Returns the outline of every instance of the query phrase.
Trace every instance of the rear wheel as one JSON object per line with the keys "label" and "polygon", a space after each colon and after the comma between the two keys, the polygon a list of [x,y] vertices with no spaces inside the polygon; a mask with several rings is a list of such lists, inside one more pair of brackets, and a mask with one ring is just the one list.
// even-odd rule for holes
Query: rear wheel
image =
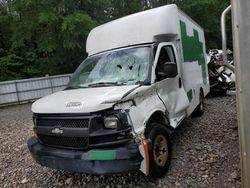
{"label": "rear wheel", "polygon": [[199,98],[199,104],[196,108],[195,111],[195,115],[200,117],[201,116],[204,114],[204,95],[202,91],[200,91]]}
{"label": "rear wheel", "polygon": [[156,178],[164,176],[167,172],[168,171],[171,159],[171,148],[170,135],[168,129],[164,126],[160,124],[155,123],[151,123],[153,124],[150,124],[146,132],[146,137],[151,140],[151,145],[149,148],[149,176],[152,177],[156,177]]}

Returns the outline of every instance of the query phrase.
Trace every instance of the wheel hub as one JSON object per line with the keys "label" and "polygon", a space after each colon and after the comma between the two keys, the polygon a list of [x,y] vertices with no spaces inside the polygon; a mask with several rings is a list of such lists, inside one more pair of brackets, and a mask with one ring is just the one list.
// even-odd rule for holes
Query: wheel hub
{"label": "wheel hub", "polygon": [[153,144],[154,159],[155,163],[159,166],[164,166],[166,164],[168,157],[168,143],[166,139],[163,135],[157,135],[155,139],[154,146]]}

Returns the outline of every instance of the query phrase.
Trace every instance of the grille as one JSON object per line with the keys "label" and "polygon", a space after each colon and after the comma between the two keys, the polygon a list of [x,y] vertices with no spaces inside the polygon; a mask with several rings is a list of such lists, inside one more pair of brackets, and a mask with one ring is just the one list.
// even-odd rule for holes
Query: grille
{"label": "grille", "polygon": [[64,137],[54,136],[42,135],[38,134],[38,137],[42,143],[51,146],[60,147],[78,149],[83,149],[87,147],[88,143],[88,138],[86,137]]}
{"label": "grille", "polygon": [[87,128],[89,124],[89,119],[42,119],[38,118],[36,122],[36,125],[39,126],[53,126],[51,127],[56,126],[66,127],[79,128]]}

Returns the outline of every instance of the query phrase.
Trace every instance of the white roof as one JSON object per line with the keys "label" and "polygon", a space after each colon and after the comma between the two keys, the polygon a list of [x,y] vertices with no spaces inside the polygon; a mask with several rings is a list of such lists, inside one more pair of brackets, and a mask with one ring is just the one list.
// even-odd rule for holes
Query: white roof
{"label": "white roof", "polygon": [[139,44],[154,42],[157,40],[157,36],[168,35],[179,35],[178,9],[176,5],[172,4],[161,7],[141,12],[124,17],[110,22],[95,28],[91,31],[89,35],[87,40],[86,49],[89,55],[91,55],[105,51],[118,48],[132,45]]}

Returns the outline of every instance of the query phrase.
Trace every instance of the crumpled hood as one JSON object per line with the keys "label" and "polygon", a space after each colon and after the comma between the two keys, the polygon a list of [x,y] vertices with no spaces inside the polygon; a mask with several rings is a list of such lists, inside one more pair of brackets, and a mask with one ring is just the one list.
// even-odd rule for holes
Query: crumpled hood
{"label": "crumpled hood", "polygon": [[45,114],[54,113],[86,113],[98,111],[106,109],[112,107],[115,102],[121,100],[124,95],[128,92],[132,90],[138,86],[132,85],[134,86],[120,86],[108,87],[88,88],[80,89],[66,90],[55,93],[40,99],[33,103],[32,108],[32,113],[47,113]]}

